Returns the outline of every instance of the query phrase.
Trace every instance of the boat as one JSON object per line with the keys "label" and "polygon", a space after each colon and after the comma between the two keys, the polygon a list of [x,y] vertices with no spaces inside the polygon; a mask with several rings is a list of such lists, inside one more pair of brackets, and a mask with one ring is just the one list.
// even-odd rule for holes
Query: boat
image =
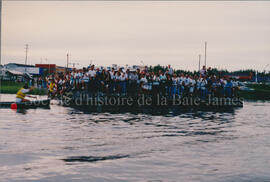
{"label": "boat", "polygon": [[12,104],[14,108],[21,108],[25,109],[32,108],[49,108],[50,104],[50,99],[46,99],[44,100],[37,100],[26,102],[17,103],[15,102],[0,102],[0,108],[12,108]]}

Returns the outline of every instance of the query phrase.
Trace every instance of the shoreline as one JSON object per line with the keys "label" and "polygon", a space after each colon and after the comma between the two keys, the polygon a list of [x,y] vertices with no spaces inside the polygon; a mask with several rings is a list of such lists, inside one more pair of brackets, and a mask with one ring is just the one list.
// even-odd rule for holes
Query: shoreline
{"label": "shoreline", "polygon": [[[262,84],[247,84],[246,86],[249,88],[251,88],[255,90],[247,91],[239,90],[238,96],[241,97],[246,100],[270,100],[270,85]],[[1,81],[0,88],[0,94],[16,94],[19,89],[25,84],[21,82],[20,83],[16,82],[11,82]],[[41,88],[34,88],[34,90],[29,94],[34,95],[47,95],[47,89]]]}
{"label": "shoreline", "polygon": [[[24,84],[23,82],[15,82],[5,81],[1,81],[0,84],[0,93],[3,94],[1,93],[12,94],[16,94],[20,88],[21,88],[25,85]],[[47,90],[43,88],[39,89],[40,88],[34,88],[31,92],[30,94],[33,95],[47,95]]]}

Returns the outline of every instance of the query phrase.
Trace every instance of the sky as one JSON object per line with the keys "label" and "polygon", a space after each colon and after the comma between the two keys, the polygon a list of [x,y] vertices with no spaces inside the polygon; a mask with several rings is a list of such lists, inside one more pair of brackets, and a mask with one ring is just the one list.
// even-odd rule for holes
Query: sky
{"label": "sky", "polygon": [[182,1],[129,1],[125,2],[117,1],[82,1],[78,2],[72,1],[3,1],[2,14],[2,63],[6,64],[12,62],[25,63],[25,44],[29,44],[28,63],[32,64],[45,63],[56,64],[60,66],[66,66],[66,55],[70,52],[70,62],[77,63],[76,67],[82,67],[91,64],[108,66],[112,64],[127,65],[166,65],[171,64],[175,69],[198,70],[199,54],[201,54],[201,65],[204,64],[204,42],[207,41],[207,66],[231,70],[247,69],[270,70],[270,65],[265,68],[270,62],[270,2],[264,1],[259,2],[205,1],[190,2]]}

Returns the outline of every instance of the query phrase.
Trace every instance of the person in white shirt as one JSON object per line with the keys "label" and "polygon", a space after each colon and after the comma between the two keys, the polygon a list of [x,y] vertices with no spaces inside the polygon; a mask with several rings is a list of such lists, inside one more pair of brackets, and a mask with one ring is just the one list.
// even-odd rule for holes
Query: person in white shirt
{"label": "person in white shirt", "polygon": [[185,75],[183,83],[184,83],[184,94],[183,92],[184,96],[188,96],[189,94],[190,80],[190,79],[188,75]]}
{"label": "person in white shirt", "polygon": [[206,67],[204,65],[203,67],[200,71],[200,74],[202,77],[206,76],[207,70],[206,72]]}
{"label": "person in white shirt", "polygon": [[185,87],[189,87],[190,79],[188,75],[186,75],[184,79],[184,83]]}
{"label": "person in white shirt", "polygon": [[139,77],[137,73],[135,72],[131,72],[129,75],[130,88],[130,92],[128,92],[132,95],[136,95],[138,90],[138,83]]}
{"label": "person in white shirt", "polygon": [[160,83],[160,76],[159,78],[158,74],[154,74],[153,78],[152,79],[152,90],[154,95],[157,95],[160,91],[160,87],[159,89]]}
{"label": "person in white shirt", "polygon": [[89,80],[88,87],[89,85],[89,92],[90,90],[91,94],[93,94],[99,89],[95,88],[97,87],[96,81],[95,77],[96,79],[96,71],[94,69],[94,65],[92,65],[89,70],[88,72]]}
{"label": "person in white shirt", "polygon": [[201,89],[201,85],[202,77],[200,76],[197,80],[197,89],[200,93]]}
{"label": "person in white shirt", "polygon": [[235,80],[237,79],[233,79],[232,82],[233,88],[232,92],[233,90],[233,96],[237,96],[238,94],[239,86],[239,82],[237,81]]}
{"label": "person in white shirt", "polygon": [[84,72],[82,78],[82,89],[86,89],[88,86],[89,81],[89,77],[88,72]]}
{"label": "person in white shirt", "polygon": [[120,79],[121,83],[120,81],[121,89],[121,94],[124,95],[126,94],[126,86],[127,74],[123,72]]}
{"label": "person in white shirt", "polygon": [[141,79],[140,80],[142,91],[143,93],[147,93],[148,89],[148,85],[147,87],[148,81],[145,75],[146,74],[143,74]]}
{"label": "person in white shirt", "polygon": [[96,76],[96,71],[92,69],[91,68],[88,72],[88,74],[90,78],[90,80],[93,80]]}
{"label": "person in white shirt", "polygon": [[165,95],[166,91],[166,87],[165,89],[166,85],[166,82],[167,78],[165,74],[161,71],[160,72],[160,90],[162,95]]}
{"label": "person in white shirt", "polygon": [[172,70],[171,65],[168,65],[168,75],[169,73],[172,77],[173,73],[173,68]]}
{"label": "person in white shirt", "polygon": [[178,78],[176,74],[173,74],[172,81],[172,94],[174,97],[177,93],[178,95],[178,89],[177,88],[178,82]]}
{"label": "person in white shirt", "polygon": [[74,89],[75,85],[75,70],[73,69],[70,75],[70,84]]}
{"label": "person in white shirt", "polygon": [[201,94],[201,96],[204,100],[206,98],[207,94],[207,83],[208,83],[205,77],[203,77],[200,82]]}
{"label": "person in white shirt", "polygon": [[110,78],[110,92],[111,94],[114,93],[114,92],[116,89],[115,76],[116,72],[115,74],[115,70],[113,67],[110,72],[109,70]]}
{"label": "person in white shirt", "polygon": [[121,86],[121,78],[122,80],[121,76],[121,72],[118,71],[115,76],[115,85],[118,96],[120,94],[122,89]]}
{"label": "person in white shirt", "polygon": [[193,96],[196,82],[191,75],[189,78],[189,93],[192,97]]}
{"label": "person in white shirt", "polygon": [[77,69],[75,73],[74,72],[74,76],[75,80],[74,78],[75,82],[75,87],[78,88],[79,80],[79,72]]}
{"label": "person in white shirt", "polygon": [[179,76],[178,81],[178,83],[179,95],[183,95],[184,91],[184,84],[185,86],[184,82],[185,84],[185,79],[184,74],[181,74],[181,76]]}
{"label": "person in white shirt", "polygon": [[110,72],[111,79],[113,79],[114,81],[115,77],[115,71],[113,67],[112,70]]}

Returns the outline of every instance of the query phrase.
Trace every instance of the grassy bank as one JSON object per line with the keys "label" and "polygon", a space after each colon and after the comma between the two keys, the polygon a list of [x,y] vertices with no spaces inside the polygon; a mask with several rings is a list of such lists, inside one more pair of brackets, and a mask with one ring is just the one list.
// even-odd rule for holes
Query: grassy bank
{"label": "grassy bank", "polygon": [[[249,84],[246,86],[254,89],[254,91],[239,91],[239,96],[245,98],[243,99],[252,100],[270,100],[270,85],[260,84]],[[19,89],[23,87],[24,83],[13,82],[9,81],[1,81],[1,93],[5,93],[16,94]],[[47,94],[47,90],[45,89],[39,89],[35,88],[30,94],[35,95],[45,95]]]}
{"label": "grassy bank", "polygon": [[239,96],[245,98],[243,99],[254,100],[270,100],[270,85],[260,84],[248,84],[247,87],[255,89],[252,91],[241,91],[239,92]]}
{"label": "grassy bank", "polygon": [[[24,83],[19,82],[7,81],[1,81],[0,88],[1,93],[3,93],[16,94],[18,90],[24,86]],[[34,90],[32,90],[30,94],[35,95],[46,95],[47,93],[46,89],[42,89],[34,88]]]}

